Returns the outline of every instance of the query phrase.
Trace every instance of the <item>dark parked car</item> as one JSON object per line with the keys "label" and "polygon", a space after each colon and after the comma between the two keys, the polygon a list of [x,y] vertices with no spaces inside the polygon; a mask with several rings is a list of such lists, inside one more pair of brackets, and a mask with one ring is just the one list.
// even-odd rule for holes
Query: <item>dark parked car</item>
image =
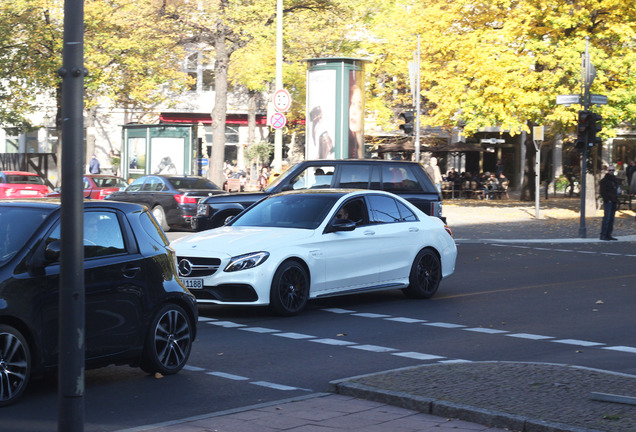
{"label": "dark parked car", "polygon": [[[180,281],[177,275],[175,254],[162,230],[148,211],[135,204],[88,200],[84,205],[85,337],[86,368],[116,364],[129,364],[150,373],[175,374],[186,364],[196,335],[197,311],[195,299]],[[56,369],[58,362],[58,306],[60,271],[60,200],[43,198],[38,200],[11,200],[0,202],[0,341],[0,406],[8,405],[21,396],[31,378],[41,376]]]}
{"label": "dark parked car", "polygon": [[228,218],[236,215],[265,196],[283,191],[305,189],[334,188],[385,190],[398,195],[406,199],[426,214],[444,219],[442,213],[441,196],[420,164],[414,162],[365,159],[354,159],[350,160],[312,160],[300,162],[279,176],[263,192],[253,192],[235,193],[212,196],[200,201],[196,217],[192,219],[192,229],[201,230],[222,226]]}
{"label": "dark parked car", "polygon": [[147,175],[138,178],[122,191],[115,192],[105,198],[107,200],[112,200],[137,203],[147,206],[152,212],[164,231],[168,231],[172,227],[189,227],[191,223],[191,218],[196,215],[197,205],[200,199],[213,195],[224,193],[221,189],[205,177],[178,175]]}
{"label": "dark parked car", "polygon": [[[122,178],[116,176],[101,174],[90,174],[83,176],[84,197],[87,199],[96,199],[101,200],[110,194],[128,186],[128,183]],[[45,195],[48,197],[61,197],[61,191],[57,187],[55,192]]]}

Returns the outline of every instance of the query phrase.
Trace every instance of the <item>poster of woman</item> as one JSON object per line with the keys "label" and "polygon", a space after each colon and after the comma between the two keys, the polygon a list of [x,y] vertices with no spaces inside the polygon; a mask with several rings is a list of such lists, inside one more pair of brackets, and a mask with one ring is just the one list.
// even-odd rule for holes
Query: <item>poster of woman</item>
{"label": "poster of woman", "polygon": [[349,135],[348,142],[349,158],[365,158],[364,141],[364,99],[362,91],[363,87],[362,80],[362,72],[353,70],[349,72],[349,100],[348,119]]}

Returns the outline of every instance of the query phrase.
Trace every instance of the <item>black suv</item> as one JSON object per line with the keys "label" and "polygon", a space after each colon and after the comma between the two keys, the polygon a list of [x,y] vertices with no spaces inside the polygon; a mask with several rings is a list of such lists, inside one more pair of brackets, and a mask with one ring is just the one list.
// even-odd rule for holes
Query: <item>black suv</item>
{"label": "black suv", "polygon": [[289,190],[335,188],[384,190],[402,196],[428,215],[439,217],[443,220],[440,194],[420,164],[415,162],[366,159],[368,160],[353,159],[349,160],[310,160],[300,162],[282,174],[263,191],[214,195],[201,200],[198,205],[197,215],[191,221],[193,230],[202,230],[222,226],[228,217],[235,216],[266,195]]}

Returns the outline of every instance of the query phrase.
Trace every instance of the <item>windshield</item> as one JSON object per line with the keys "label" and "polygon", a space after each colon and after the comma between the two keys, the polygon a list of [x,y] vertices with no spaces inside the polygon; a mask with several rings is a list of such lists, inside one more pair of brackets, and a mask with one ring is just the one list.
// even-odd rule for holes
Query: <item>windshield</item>
{"label": "windshield", "polygon": [[6,182],[12,184],[31,184],[44,185],[44,180],[38,176],[34,175],[11,174],[6,176]]}
{"label": "windshield", "polygon": [[26,244],[28,240],[52,211],[54,209],[14,207],[0,207],[0,266],[10,259]]}
{"label": "windshield", "polygon": [[290,195],[279,195],[270,197],[261,201],[229,224],[233,226],[283,227],[291,228],[314,229],[318,227],[335,203],[342,196],[337,194],[324,195],[304,194],[292,194]]}
{"label": "windshield", "polygon": [[209,180],[205,178],[201,177],[170,177],[166,179],[177,189],[211,189],[218,190],[219,188],[213,183]]}

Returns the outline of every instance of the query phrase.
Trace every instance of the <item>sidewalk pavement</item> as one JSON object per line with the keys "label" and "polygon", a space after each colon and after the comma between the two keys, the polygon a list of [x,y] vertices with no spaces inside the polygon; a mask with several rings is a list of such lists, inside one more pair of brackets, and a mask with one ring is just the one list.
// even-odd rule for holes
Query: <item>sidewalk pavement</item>
{"label": "sidewalk pavement", "polygon": [[[329,393],[316,393],[308,396],[125,430],[119,432],[202,432],[207,431],[230,432],[337,432],[341,431],[388,432],[631,432],[636,432],[636,376],[566,365],[537,363],[478,362],[454,362],[423,365],[344,379],[330,383]],[[513,200],[482,201],[474,200],[445,200],[443,211],[458,243],[495,241],[500,242],[530,242],[559,243],[569,242],[608,243],[599,239],[602,214],[585,217],[582,231],[578,198],[552,198],[540,202],[540,219],[535,219],[535,204]],[[636,222],[634,210],[622,209],[617,212],[613,235],[621,242],[636,242]]]}

